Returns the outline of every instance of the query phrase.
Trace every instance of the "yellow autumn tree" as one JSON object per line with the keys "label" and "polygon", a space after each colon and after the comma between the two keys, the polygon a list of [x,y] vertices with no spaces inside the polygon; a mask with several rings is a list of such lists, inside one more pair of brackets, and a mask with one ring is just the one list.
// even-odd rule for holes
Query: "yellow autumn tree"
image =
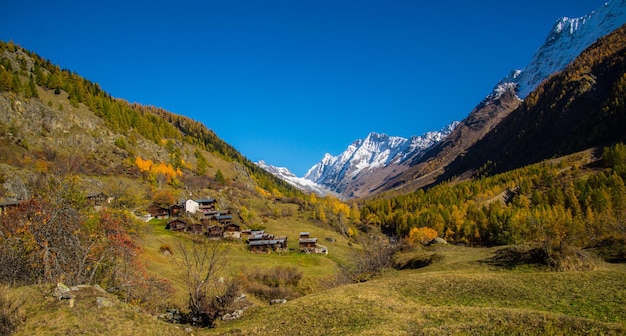
{"label": "yellow autumn tree", "polygon": [[138,155],[135,161],[136,166],[138,167],[141,172],[150,172],[151,168],[153,165],[153,164],[152,160],[149,159],[145,160],[143,159],[139,156]]}
{"label": "yellow autumn tree", "polygon": [[135,160],[135,164],[141,172],[149,174],[147,179],[157,181],[160,185],[162,181],[163,182],[171,183],[177,176],[182,176],[182,172],[180,169],[176,169],[171,165],[162,162],[156,163],[149,159],[145,160],[139,156]]}
{"label": "yellow autumn tree", "polygon": [[415,227],[411,229],[407,238],[407,242],[412,246],[418,243],[424,245],[428,243],[434,239],[438,237],[438,232],[433,229],[426,227],[421,227],[419,228]]}

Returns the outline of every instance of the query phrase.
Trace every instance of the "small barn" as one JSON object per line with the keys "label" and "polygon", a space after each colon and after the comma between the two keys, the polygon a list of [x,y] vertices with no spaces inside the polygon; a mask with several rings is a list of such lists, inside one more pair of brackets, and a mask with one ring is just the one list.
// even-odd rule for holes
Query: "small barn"
{"label": "small barn", "polygon": [[169,207],[169,213],[170,217],[178,217],[183,215],[185,211],[185,205],[183,204],[174,204]]}
{"label": "small barn", "polygon": [[301,252],[311,253],[312,252],[316,252],[317,246],[318,248],[317,242],[317,238],[311,238],[309,232],[300,232],[299,243],[299,247]]}
{"label": "small barn", "polygon": [[206,230],[205,235],[210,238],[213,239],[220,239],[223,237],[224,233],[224,229],[222,226],[216,225],[209,225]]}
{"label": "small barn", "polygon": [[282,240],[276,239],[265,239],[263,240],[255,240],[249,242],[249,251],[257,253],[266,253],[275,252],[286,251],[287,249],[286,239]]}
{"label": "small barn", "polygon": [[234,223],[229,223],[225,225],[224,225],[223,229],[224,227],[223,237],[229,239],[240,239],[241,237],[241,227],[238,225]]}
{"label": "small barn", "polygon": [[204,232],[203,225],[201,224],[197,224],[197,223],[195,224],[191,224],[187,226],[187,230],[186,231],[193,234],[203,234]]}
{"label": "small barn", "polygon": [[172,231],[186,231],[188,224],[187,222],[181,219],[174,219],[172,220],[171,220],[167,223],[165,228]]}
{"label": "small barn", "polygon": [[299,241],[300,252],[310,252],[315,251],[315,250],[317,246],[317,238],[300,238]]}
{"label": "small barn", "polygon": [[159,219],[165,219],[169,218],[169,208],[161,206],[155,204],[151,204],[147,209],[150,216]]}

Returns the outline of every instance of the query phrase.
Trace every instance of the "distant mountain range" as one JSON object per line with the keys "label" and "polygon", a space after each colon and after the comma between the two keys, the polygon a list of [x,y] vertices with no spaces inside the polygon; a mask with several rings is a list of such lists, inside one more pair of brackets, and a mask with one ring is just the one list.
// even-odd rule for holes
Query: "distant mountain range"
{"label": "distant mountain range", "polygon": [[321,195],[334,194],[342,198],[350,191],[358,190],[365,179],[372,180],[382,169],[392,167],[399,167],[412,160],[418,159],[429,148],[443,139],[454,130],[458,122],[453,122],[440,131],[429,132],[421,136],[414,136],[409,139],[397,136],[390,136],[373,132],[365,138],[354,141],[342,154],[335,156],[327,153],[321,161],[309,169],[304,177],[298,177],[286,168],[270,166],[263,161],[256,162],[260,167],[301,189],[310,192],[314,192]]}
{"label": "distant mountain range", "polygon": [[296,186],[307,184],[308,191],[323,190],[332,191],[343,199],[367,197],[383,191],[396,190],[400,192],[409,191],[435,183],[443,176],[450,176],[448,165],[467,153],[471,147],[482,139],[521,105],[523,101],[547,79],[562,70],[586,49],[600,38],[616,30],[626,22],[626,0],[613,0],[582,18],[561,18],[556,21],[553,28],[526,68],[522,70],[514,70],[497,84],[492,92],[479,103],[462,122],[453,122],[442,130],[407,139],[383,134],[371,133],[364,139],[355,140],[343,153],[336,156],[327,154],[300,179],[284,168],[280,168],[281,174],[276,173],[278,169],[264,163],[260,166]]}

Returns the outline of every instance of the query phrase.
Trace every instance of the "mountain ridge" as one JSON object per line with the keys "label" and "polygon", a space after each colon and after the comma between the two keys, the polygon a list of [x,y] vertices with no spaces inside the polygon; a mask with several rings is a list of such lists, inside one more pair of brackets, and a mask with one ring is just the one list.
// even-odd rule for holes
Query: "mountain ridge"
{"label": "mountain ridge", "polygon": [[[497,83],[492,92],[485,97],[474,109],[443,138],[427,147],[418,155],[412,155],[410,150],[403,154],[398,151],[393,154],[393,158],[402,157],[400,164],[391,164],[394,160],[383,161],[386,147],[381,152],[355,157],[355,162],[349,162],[365,140],[357,140],[338,156],[328,154],[308,171],[305,177],[339,193],[344,198],[367,197],[383,191],[394,190],[398,192],[406,192],[435,183],[446,166],[487,134],[519,106],[528,95],[553,74],[563,69],[569,64],[584,50],[600,38],[610,33],[626,22],[626,0],[615,0],[606,3],[601,7],[580,18],[571,18],[563,17],[556,20],[545,41],[537,50],[524,70],[514,70]],[[369,156],[369,161],[362,159]]]}
{"label": "mountain ridge", "polygon": [[614,0],[606,3],[601,7],[582,17],[576,18],[561,17],[555,21],[543,44],[534,54],[526,68],[522,70],[515,70],[501,80],[494,91],[501,85],[512,83],[516,85],[516,94],[522,99],[532,92],[538,85],[552,74],[563,69],[570,63],[585,49],[597,40],[618,28],[626,21],[626,0]]}
{"label": "mountain ridge", "polygon": [[348,146],[345,151],[336,156],[326,153],[322,159],[308,170],[302,178],[297,177],[285,167],[273,167],[262,161],[256,162],[259,166],[306,191],[312,191],[322,195],[329,193],[334,194],[341,198],[347,198],[346,190],[350,190],[354,185],[372,177],[368,172],[379,167],[400,167],[410,160],[420,156],[429,148],[443,139],[457,127],[458,122],[453,122],[441,130],[428,132],[420,136],[413,136],[409,138],[388,135],[383,133],[371,132],[363,139],[358,139]]}

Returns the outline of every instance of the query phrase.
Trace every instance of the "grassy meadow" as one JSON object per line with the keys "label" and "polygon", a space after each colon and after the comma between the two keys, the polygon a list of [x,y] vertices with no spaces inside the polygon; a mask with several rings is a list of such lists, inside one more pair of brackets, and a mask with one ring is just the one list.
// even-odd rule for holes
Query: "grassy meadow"
{"label": "grassy meadow", "polygon": [[487,262],[499,248],[475,248],[444,246],[424,253],[438,253],[438,262],[417,270],[389,271],[377,279],[363,283],[342,286],[303,297],[279,306],[258,307],[236,322],[225,323],[210,332],[216,334],[264,335],[270,334],[279,335],[316,334],[323,335],[381,335],[462,334],[479,335],[490,334],[513,335],[570,335],[574,334],[617,335],[626,333],[626,265],[600,264],[596,270],[581,272],[556,272],[529,267],[510,270],[492,266]]}
{"label": "grassy meadow", "polygon": [[[114,308],[97,308],[92,301],[79,297],[74,308],[69,308],[66,302],[50,298],[50,288],[40,286],[26,287],[11,292],[11,297],[22,302],[20,309],[27,319],[16,335],[97,335],[106,329],[110,335],[299,335],[305,334],[324,335],[623,335],[626,331],[626,265],[597,262],[596,269],[579,272],[555,272],[539,267],[526,265],[510,269],[495,266],[489,262],[499,248],[475,248],[447,245],[425,248],[400,257],[437,254],[436,262],[420,269],[390,270],[370,281],[325,289],[309,287],[310,293],[281,305],[272,305],[256,300],[254,307],[247,309],[240,319],[228,322],[220,321],[215,329],[200,329],[166,323],[118,301]],[[303,270],[307,279],[322,281],[334,267],[329,257],[291,253],[287,255],[257,255],[232,247],[229,260],[265,267],[276,265],[293,265]],[[176,276],[168,261],[149,251],[174,237],[166,231],[159,232],[160,225],[153,223],[154,233],[146,243],[146,259],[151,261],[153,271]]]}

